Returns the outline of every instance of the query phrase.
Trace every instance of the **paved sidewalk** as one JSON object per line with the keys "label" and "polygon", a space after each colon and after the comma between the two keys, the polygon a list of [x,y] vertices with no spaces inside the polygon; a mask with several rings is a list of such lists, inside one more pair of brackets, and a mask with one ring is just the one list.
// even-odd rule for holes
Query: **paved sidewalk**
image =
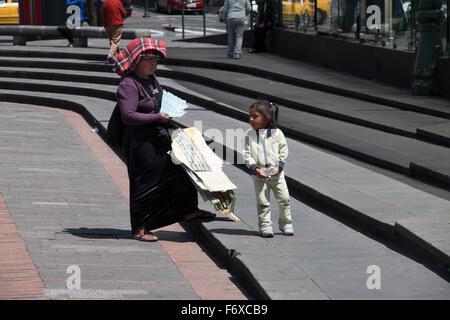
{"label": "paved sidewalk", "polygon": [[46,299],[45,289],[39,276],[34,264],[31,260],[23,241],[19,234],[1,193],[0,194],[0,285],[0,299]]}
{"label": "paved sidewalk", "polygon": [[[33,106],[1,103],[0,130],[0,182],[2,225],[0,232],[1,247],[0,274],[0,298],[5,299],[32,299],[36,298],[63,299],[246,299],[245,295],[237,288],[228,272],[216,265],[181,226],[176,224],[157,230],[160,241],[156,243],[141,242],[131,239],[128,208],[128,179],[125,166],[78,114],[68,111]],[[81,290],[69,290],[77,287],[75,270],[79,270]]]}

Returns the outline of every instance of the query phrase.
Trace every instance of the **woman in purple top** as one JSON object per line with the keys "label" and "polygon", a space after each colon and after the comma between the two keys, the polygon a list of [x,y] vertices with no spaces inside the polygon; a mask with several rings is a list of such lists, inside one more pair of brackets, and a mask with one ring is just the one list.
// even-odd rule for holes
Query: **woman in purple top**
{"label": "woman in purple top", "polygon": [[146,241],[157,241],[157,237],[150,231],[185,219],[190,220],[197,218],[213,218],[214,214],[198,209],[198,200],[197,191],[182,168],[172,163],[168,152],[171,148],[169,129],[176,127],[176,123],[171,120],[168,114],[160,113],[162,94],[162,90],[154,73],[157,67],[158,60],[164,57],[166,45],[164,42],[148,38],[140,38],[132,41],[118,56],[116,60],[115,71],[122,76],[117,92],[118,103],[122,121],[125,124],[123,146],[126,154],[128,173],[130,181],[130,216],[132,232],[135,239]]}

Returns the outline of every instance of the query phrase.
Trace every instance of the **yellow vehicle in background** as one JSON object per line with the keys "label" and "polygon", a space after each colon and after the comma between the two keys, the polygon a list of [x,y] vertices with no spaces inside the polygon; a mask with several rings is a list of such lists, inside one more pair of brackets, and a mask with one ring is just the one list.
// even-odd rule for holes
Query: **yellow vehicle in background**
{"label": "yellow vehicle in background", "polygon": [[19,24],[19,15],[18,4],[18,0],[0,0],[0,24]]}
{"label": "yellow vehicle in background", "polygon": [[[282,2],[282,13],[283,21],[295,21],[295,17],[298,16],[298,18],[306,24],[311,24],[314,20],[314,0],[286,0]],[[325,19],[330,17],[331,13],[331,6],[332,0],[317,0],[317,23],[322,24],[325,20]]]}
{"label": "yellow vehicle in background", "polygon": [[287,1],[282,1],[282,17],[283,21],[295,21],[295,17],[296,15],[300,16],[303,14],[304,10],[303,11],[304,5],[304,0],[285,0]]}

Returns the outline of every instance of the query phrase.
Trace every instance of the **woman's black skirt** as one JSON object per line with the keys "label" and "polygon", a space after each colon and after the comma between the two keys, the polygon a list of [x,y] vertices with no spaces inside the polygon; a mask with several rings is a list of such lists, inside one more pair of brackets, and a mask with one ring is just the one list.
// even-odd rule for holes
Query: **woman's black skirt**
{"label": "woman's black skirt", "polygon": [[157,138],[153,136],[143,138],[128,128],[125,133],[124,146],[127,157],[127,164],[130,183],[130,213],[131,227],[134,234],[143,229],[152,230],[166,226],[182,220],[184,215],[198,210],[198,197],[196,189],[181,166],[173,164],[167,152],[171,146],[163,143]]}

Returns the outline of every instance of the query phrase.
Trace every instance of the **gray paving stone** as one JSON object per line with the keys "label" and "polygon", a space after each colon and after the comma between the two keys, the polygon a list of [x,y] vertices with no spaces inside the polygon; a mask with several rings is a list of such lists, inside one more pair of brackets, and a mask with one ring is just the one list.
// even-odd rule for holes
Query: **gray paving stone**
{"label": "gray paving stone", "polygon": [[302,280],[276,281],[261,281],[261,285],[268,291],[272,299],[277,300],[328,300],[329,298],[322,292],[318,286],[309,279]]}

